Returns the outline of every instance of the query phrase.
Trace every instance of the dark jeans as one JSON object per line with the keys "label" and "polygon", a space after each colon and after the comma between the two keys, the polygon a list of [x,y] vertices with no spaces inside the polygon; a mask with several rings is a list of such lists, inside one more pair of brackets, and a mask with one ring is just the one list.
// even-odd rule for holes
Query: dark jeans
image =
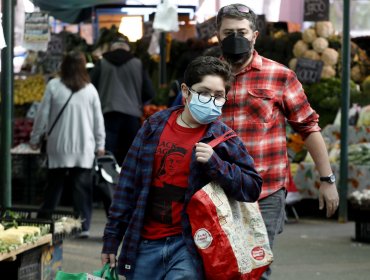
{"label": "dark jeans", "polygon": [[121,166],[126,155],[137,133],[141,126],[140,118],[117,112],[110,112],[104,114],[104,118],[106,134],[106,150],[111,151],[115,157],[117,161],[117,163]]}
{"label": "dark jeans", "polygon": [[40,210],[54,211],[59,204],[63,191],[67,177],[69,176],[70,178],[69,182],[71,182],[73,190],[73,203],[74,211],[82,218],[82,230],[85,231],[89,230],[91,221],[92,209],[92,201],[93,183],[92,170],[88,169],[75,167],[76,168],[62,168],[48,169],[48,185],[45,192],[43,203]]}
{"label": "dark jeans", "polygon": [[[274,240],[276,235],[282,233],[285,220],[285,201],[286,193],[285,189],[282,189],[269,196],[260,200],[259,201],[259,205],[264,222],[266,226],[267,231],[270,245],[271,249],[273,249]],[[265,280],[268,279],[271,274],[271,268],[269,267],[266,272],[262,275],[261,279]]]}

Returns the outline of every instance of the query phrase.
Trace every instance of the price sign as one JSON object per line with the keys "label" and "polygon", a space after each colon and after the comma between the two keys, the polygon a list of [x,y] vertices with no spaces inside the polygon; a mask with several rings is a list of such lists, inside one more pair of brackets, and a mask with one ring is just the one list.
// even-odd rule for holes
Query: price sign
{"label": "price sign", "polygon": [[321,74],[323,66],[323,62],[321,61],[314,60],[303,58],[299,58],[297,62],[296,70],[296,74],[300,82],[306,84],[310,84],[319,82],[321,77]]}
{"label": "price sign", "polygon": [[305,0],[304,3],[304,21],[328,21],[329,19],[329,0]]}
{"label": "price sign", "polygon": [[26,13],[25,19],[24,42],[24,47],[31,50],[40,51],[44,51],[47,49],[47,45],[50,38],[49,25],[48,18],[48,14],[43,13],[39,12],[32,13]]}

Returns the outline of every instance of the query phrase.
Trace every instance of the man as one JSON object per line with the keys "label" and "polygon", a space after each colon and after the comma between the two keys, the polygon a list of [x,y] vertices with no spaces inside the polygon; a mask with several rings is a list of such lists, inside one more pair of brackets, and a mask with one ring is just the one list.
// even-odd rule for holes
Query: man
{"label": "man", "polygon": [[[223,121],[238,133],[255,161],[256,167],[263,179],[263,187],[259,202],[268,233],[271,247],[273,246],[275,236],[282,231],[285,214],[285,201],[286,187],[288,183],[288,172],[289,164],[287,154],[285,120],[303,137],[306,146],[313,159],[321,177],[321,182],[319,190],[319,208],[323,209],[325,204],[327,217],[333,215],[338,207],[339,201],[335,180],[329,161],[325,144],[318,125],[318,115],[310,106],[301,85],[297,79],[296,74],[284,66],[261,56],[253,49],[259,33],[256,29],[256,14],[247,6],[240,4],[231,4],[220,9],[217,16],[217,33],[224,59],[232,65],[235,80],[230,91],[228,100],[223,109]],[[263,279],[267,279],[271,272],[269,268]]]}
{"label": "man", "polygon": [[153,98],[155,94],[153,87],[148,75],[145,70],[141,61],[130,53],[130,47],[128,41],[124,38],[120,38],[112,42],[110,51],[105,53],[100,61],[95,66],[90,75],[92,82],[98,90],[101,101],[106,131],[106,150],[113,153],[118,163],[121,165],[130,146],[135,136],[141,125],[140,120],[143,104]]}

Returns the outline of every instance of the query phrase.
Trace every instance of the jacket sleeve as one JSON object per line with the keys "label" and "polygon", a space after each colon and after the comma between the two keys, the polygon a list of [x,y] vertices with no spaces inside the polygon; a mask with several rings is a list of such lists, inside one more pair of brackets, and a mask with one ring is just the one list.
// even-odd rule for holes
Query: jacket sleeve
{"label": "jacket sleeve", "polygon": [[204,168],[206,168],[212,180],[220,184],[223,188],[226,194],[239,201],[252,202],[257,201],[261,192],[262,183],[262,179],[254,167],[254,162],[239,137],[235,137],[230,139],[214,148],[215,151],[209,161],[205,164]]}
{"label": "jacket sleeve", "polygon": [[139,163],[140,161],[139,156],[147,125],[146,121],[142,127],[138,132],[131,146],[123,163],[120,176],[118,183],[115,187],[113,198],[109,213],[108,219],[104,231],[103,240],[104,242],[102,252],[105,253],[112,253],[117,254],[118,249],[129,224],[136,205],[135,196],[135,191],[136,171],[140,169]]}

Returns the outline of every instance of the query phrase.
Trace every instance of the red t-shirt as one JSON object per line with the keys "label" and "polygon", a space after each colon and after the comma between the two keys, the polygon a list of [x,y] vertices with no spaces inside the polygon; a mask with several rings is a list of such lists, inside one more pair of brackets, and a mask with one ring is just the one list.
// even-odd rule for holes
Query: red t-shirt
{"label": "red t-shirt", "polygon": [[203,125],[196,128],[188,128],[180,126],[176,122],[177,117],[183,110],[172,113],[163,131],[158,145],[156,150],[153,169],[152,184],[147,205],[144,226],[142,232],[142,237],[146,239],[158,239],[179,234],[182,232],[181,217],[185,193],[188,186],[188,178],[190,170],[190,164],[192,153],[195,143],[199,142],[205,132],[207,126]]}

